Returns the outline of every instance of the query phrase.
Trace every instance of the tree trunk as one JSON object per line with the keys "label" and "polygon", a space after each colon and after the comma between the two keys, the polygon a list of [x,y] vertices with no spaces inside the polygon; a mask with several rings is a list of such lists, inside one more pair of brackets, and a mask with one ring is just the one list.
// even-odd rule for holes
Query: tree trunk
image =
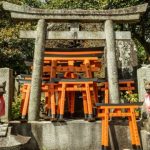
{"label": "tree trunk", "polygon": [[133,35],[141,44],[144,48],[146,53],[148,62],[150,62],[150,43],[146,42],[145,37],[144,39],[144,35],[142,36],[134,32]]}
{"label": "tree trunk", "polygon": [[29,120],[31,121],[38,120],[39,116],[40,105],[41,93],[41,84],[42,76],[43,58],[45,44],[46,32],[46,25],[45,20],[42,19],[38,21],[37,28],[37,36],[35,42],[34,58],[33,63],[33,67],[32,78],[31,87],[30,100],[29,104],[28,119]]}

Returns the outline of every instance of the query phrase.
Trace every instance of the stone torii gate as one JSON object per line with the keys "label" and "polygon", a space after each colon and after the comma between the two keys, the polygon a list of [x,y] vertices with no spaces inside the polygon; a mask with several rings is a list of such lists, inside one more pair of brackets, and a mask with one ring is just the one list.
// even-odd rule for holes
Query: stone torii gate
{"label": "stone torii gate", "polygon": [[[43,56],[45,45],[46,39],[56,40],[57,39],[63,40],[62,39],[70,40],[68,39],[77,40],[88,40],[93,39],[91,40],[100,39],[98,40],[105,39],[106,41],[106,46],[107,54],[106,52],[107,62],[107,70],[109,86],[110,102],[113,103],[119,103],[118,75],[116,60],[116,55],[115,48],[116,50],[115,41],[117,39],[131,39],[131,32],[115,32],[113,28],[113,23],[132,23],[136,22],[140,20],[140,16],[145,12],[147,8],[147,4],[140,5],[127,8],[120,9],[104,10],[55,10],[37,9],[26,6],[21,6],[5,2],[4,1],[3,6],[4,10],[11,11],[11,17],[18,20],[26,20],[30,21],[37,20],[38,22],[36,31],[20,31],[20,38],[32,38],[36,39],[35,44],[34,57],[32,78],[30,99],[28,120],[37,120],[39,115],[39,108],[38,108],[40,101],[40,94],[41,80],[42,66]],[[61,32],[53,31],[47,31],[46,26],[47,22],[70,22],[72,26],[71,27],[70,31],[59,31]],[[95,23],[104,22],[104,27],[105,27],[103,32],[99,31],[95,32],[83,31],[79,31],[79,23]]]}

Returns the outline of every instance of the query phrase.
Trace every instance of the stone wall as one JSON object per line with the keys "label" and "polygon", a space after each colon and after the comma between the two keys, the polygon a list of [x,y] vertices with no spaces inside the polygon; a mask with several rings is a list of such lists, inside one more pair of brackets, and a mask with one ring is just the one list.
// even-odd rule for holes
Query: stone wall
{"label": "stone wall", "polygon": [[10,118],[11,105],[13,98],[13,92],[14,88],[13,79],[13,71],[11,69],[7,68],[0,68],[0,82],[2,82],[6,81],[6,89],[5,87],[6,93],[4,94],[5,106],[5,116],[1,117],[1,120],[5,122],[7,122]]}

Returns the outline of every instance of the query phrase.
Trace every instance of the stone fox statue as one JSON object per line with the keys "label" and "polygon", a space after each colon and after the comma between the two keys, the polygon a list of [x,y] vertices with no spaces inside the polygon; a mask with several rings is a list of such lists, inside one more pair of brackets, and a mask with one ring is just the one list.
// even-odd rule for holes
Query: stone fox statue
{"label": "stone fox statue", "polygon": [[146,92],[146,93],[144,97],[142,109],[142,118],[145,119],[149,117],[150,117],[150,81],[144,80],[144,85]]}

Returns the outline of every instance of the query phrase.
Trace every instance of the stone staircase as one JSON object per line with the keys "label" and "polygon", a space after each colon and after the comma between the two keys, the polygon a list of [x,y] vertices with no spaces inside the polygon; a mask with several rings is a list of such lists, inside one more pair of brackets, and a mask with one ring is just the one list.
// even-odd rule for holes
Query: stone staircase
{"label": "stone staircase", "polygon": [[8,128],[8,124],[0,124],[0,137],[6,137],[7,136]]}
{"label": "stone staircase", "polygon": [[12,127],[7,124],[0,124],[0,150],[19,150],[23,149],[25,145],[29,142],[30,138],[30,137],[18,135],[12,135],[11,132]]}

